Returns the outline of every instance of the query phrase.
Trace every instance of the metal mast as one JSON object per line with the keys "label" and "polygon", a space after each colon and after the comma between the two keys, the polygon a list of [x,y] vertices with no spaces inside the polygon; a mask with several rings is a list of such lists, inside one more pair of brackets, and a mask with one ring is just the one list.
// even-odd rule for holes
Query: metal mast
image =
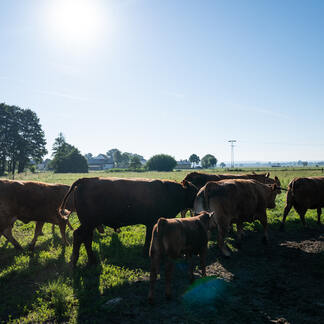
{"label": "metal mast", "polygon": [[231,140],[227,141],[230,142],[231,148],[231,168],[234,168],[234,143],[236,143],[236,140]]}

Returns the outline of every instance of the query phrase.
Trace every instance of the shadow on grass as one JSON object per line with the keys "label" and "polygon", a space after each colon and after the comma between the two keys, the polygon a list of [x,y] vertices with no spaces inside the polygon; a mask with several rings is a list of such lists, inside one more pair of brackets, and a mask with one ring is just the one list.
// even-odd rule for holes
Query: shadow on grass
{"label": "shadow on grass", "polygon": [[[11,266],[15,266],[15,270],[8,266],[7,271],[3,272],[0,278],[0,322],[7,322],[10,316],[10,320],[18,319],[29,314],[27,312],[34,308],[39,296],[38,291],[43,285],[56,280],[63,273],[67,274],[71,271],[68,264],[65,261],[65,248],[63,247],[58,257],[56,256],[41,259],[40,255],[41,251],[36,249],[34,253],[28,252],[24,252],[15,256],[19,259]],[[42,242],[46,245],[48,243]]]}
{"label": "shadow on grass", "polygon": [[316,226],[309,229],[300,228],[296,230],[293,224],[287,224],[287,232],[271,232],[271,243],[268,247],[261,245],[262,231],[250,232],[243,242],[242,247],[229,258],[221,257],[217,247],[210,249],[208,257],[208,273],[225,278],[230,276],[231,284],[230,293],[220,305],[215,304],[215,318],[221,323],[245,322],[262,323],[313,323],[320,322],[324,315],[324,297],[322,293],[323,289],[324,269],[324,254],[323,229]]}
{"label": "shadow on grass", "polygon": [[130,269],[141,269],[145,271],[149,271],[149,267],[150,263],[149,257],[143,255],[143,245],[141,244],[134,245],[128,246],[123,245],[117,233],[112,233],[111,240],[109,245],[105,244],[100,241],[100,237],[98,234],[98,238],[94,239],[99,243],[99,256],[101,260],[107,260],[108,263],[123,267],[126,267]]}

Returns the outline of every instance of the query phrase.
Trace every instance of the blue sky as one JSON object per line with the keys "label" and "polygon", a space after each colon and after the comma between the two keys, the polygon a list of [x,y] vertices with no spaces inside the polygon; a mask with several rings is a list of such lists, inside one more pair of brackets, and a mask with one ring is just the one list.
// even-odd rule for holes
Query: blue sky
{"label": "blue sky", "polygon": [[201,157],[209,153],[215,155],[219,162],[231,160],[228,140],[236,138],[235,160],[283,161],[290,160],[324,160],[324,1],[276,1],[256,0],[252,1],[136,0],[102,1],[98,0],[32,0],[28,1],[2,0],[0,4],[0,102],[32,109],[39,117],[46,136],[49,152],[59,132],[63,132],[68,142],[79,148],[82,153],[103,153],[112,148],[140,154],[147,158],[159,153],[166,153],[183,160],[195,152]]}

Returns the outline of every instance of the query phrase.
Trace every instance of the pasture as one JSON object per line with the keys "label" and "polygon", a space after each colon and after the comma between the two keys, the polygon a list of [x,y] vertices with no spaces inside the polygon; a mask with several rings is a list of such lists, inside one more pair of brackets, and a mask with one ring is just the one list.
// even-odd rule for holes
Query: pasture
{"label": "pasture", "polygon": [[[276,199],[276,208],[267,211],[269,224],[270,246],[261,245],[262,227],[258,222],[245,225],[245,236],[240,249],[235,245],[234,236],[226,239],[233,253],[230,259],[222,257],[217,247],[215,234],[209,244],[206,280],[197,280],[190,289],[187,277],[187,265],[185,260],[177,260],[173,280],[173,299],[167,302],[164,296],[164,268],[162,264],[161,277],[156,284],[156,306],[147,305],[150,264],[149,259],[142,256],[145,229],[142,225],[123,227],[118,234],[106,226],[104,234],[95,233],[93,248],[100,263],[96,266],[86,267],[86,251],[82,245],[78,266],[73,272],[69,262],[73,246],[63,247],[57,226],[53,236],[51,224],[46,224],[32,254],[27,250],[33,236],[34,223],[24,224],[17,220],[13,232],[15,237],[23,247],[25,251],[19,252],[1,236],[0,244],[0,322],[18,323],[52,322],[81,323],[223,323],[320,323],[324,317],[324,239],[323,228],[316,225],[316,210],[308,210],[306,217],[309,228],[303,229],[297,213],[293,210],[288,214],[285,232],[279,232],[287,192],[282,192]],[[95,172],[87,174],[57,174],[49,173],[21,174],[15,179],[62,183],[69,185],[77,179],[84,176],[160,178],[181,181],[190,170],[174,172],[151,172],[139,173],[125,172],[115,173]],[[323,176],[321,169],[292,171],[276,169],[271,171],[271,177],[278,176],[282,187],[286,188],[290,180],[297,176]],[[78,220],[75,212],[70,219],[73,228],[78,228]],[[72,231],[67,230],[67,237],[72,243]],[[200,279],[200,271],[197,266],[195,274]],[[218,287],[215,283],[222,283],[222,290]],[[193,260],[198,266],[198,257]]]}

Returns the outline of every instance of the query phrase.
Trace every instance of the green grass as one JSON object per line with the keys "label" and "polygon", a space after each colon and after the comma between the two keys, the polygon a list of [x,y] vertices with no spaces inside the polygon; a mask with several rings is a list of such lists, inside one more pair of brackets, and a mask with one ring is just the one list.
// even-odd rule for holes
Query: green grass
{"label": "green grass", "polygon": [[[152,314],[152,319],[159,320],[158,309],[154,312],[150,310],[146,304],[146,297],[148,290],[149,260],[142,256],[142,249],[144,241],[145,227],[140,225],[122,228],[121,233],[117,234],[111,229],[106,227],[103,236],[96,232],[94,236],[93,249],[100,262],[97,266],[89,268],[86,267],[87,258],[84,246],[81,247],[78,265],[76,270],[72,271],[69,262],[72,251],[72,246],[62,247],[61,238],[57,226],[53,235],[50,223],[46,224],[43,229],[44,235],[39,237],[34,253],[28,252],[28,247],[33,237],[34,223],[25,224],[17,221],[14,228],[14,235],[24,248],[24,252],[18,252],[1,236],[0,241],[0,322],[24,323],[47,322],[66,322],[70,323],[83,322],[96,323],[109,322],[110,316],[134,307]],[[175,172],[147,172],[143,173],[129,172],[123,172],[116,174],[104,172],[94,172],[87,174],[64,174],[42,173],[17,175],[15,179],[71,184],[80,177],[108,176],[171,179],[181,181],[190,170],[184,170]],[[290,171],[277,169],[271,172],[271,177],[277,175],[281,181],[282,187],[286,187],[291,179],[297,176],[309,176],[322,175],[321,170],[304,170]],[[277,208],[267,211],[271,230],[278,230],[285,203],[285,192],[277,197]],[[287,217],[287,231],[301,226],[298,215],[293,209]],[[315,226],[316,218],[316,210],[308,210],[306,220],[311,226]],[[115,297],[120,297],[128,302],[119,304],[106,306],[106,302]],[[245,230],[254,231],[262,231],[260,223],[256,222],[245,226]],[[75,229],[78,225],[78,217],[74,213],[70,220]],[[67,235],[70,242],[72,242],[72,232],[68,230]],[[183,316],[183,322],[190,322],[190,317]],[[231,239],[228,239],[229,247],[234,251]],[[212,241],[209,246],[214,246],[216,242]],[[225,170],[217,170],[218,174]]]}

